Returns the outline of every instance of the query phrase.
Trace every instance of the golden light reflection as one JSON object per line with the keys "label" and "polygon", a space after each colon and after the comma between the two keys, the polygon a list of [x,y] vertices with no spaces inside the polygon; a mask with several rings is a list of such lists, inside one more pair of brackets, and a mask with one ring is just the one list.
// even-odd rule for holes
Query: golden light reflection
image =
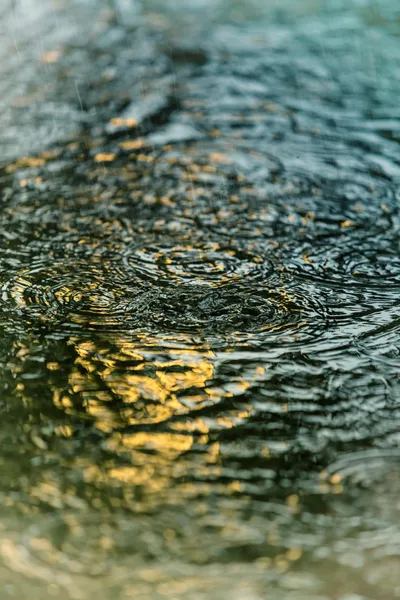
{"label": "golden light reflection", "polygon": [[[241,491],[241,481],[221,481],[224,452],[220,442],[215,439],[215,434],[240,426],[251,418],[254,409],[245,397],[252,386],[265,378],[266,370],[258,365],[249,365],[244,373],[233,374],[223,383],[219,382],[217,366],[222,357],[210,350],[205,341],[196,341],[185,335],[157,336],[137,333],[131,336],[104,335],[97,339],[68,338],[68,362],[50,356],[42,365],[43,373],[47,373],[46,388],[61,416],[52,433],[63,444],[74,443],[83,423],[90,423],[101,435],[101,463],[92,455],[76,456],[72,465],[67,457],[64,465],[81,473],[87,489],[107,489],[106,497],[121,506],[128,506],[140,511],[157,506],[166,499],[179,503],[185,498],[199,498],[212,492],[233,495]],[[40,482],[30,492],[33,503],[43,502],[55,507],[69,501],[69,496],[59,490],[59,482],[51,480]],[[16,375],[30,368],[33,348],[20,343],[15,350],[15,364],[12,369]],[[28,383],[15,389],[25,406],[32,407],[36,401],[37,379],[34,386]],[[44,452],[51,450],[51,444],[34,430],[27,432],[33,444]],[[96,493],[84,499],[94,506],[101,501]],[[191,482],[191,473],[201,480]],[[223,356],[229,360],[229,352],[224,351]],[[208,407],[214,412],[207,416]]]}
{"label": "golden light reflection", "polygon": [[20,168],[35,168],[43,166],[46,162],[46,159],[43,155],[38,157],[23,157],[19,158],[16,162],[8,164],[5,169],[7,173],[12,173]]}
{"label": "golden light reflection", "polygon": [[120,143],[119,146],[124,150],[134,150],[139,149],[146,145],[145,140],[144,142],[143,138],[137,138],[139,139],[131,140],[127,140]]}
{"label": "golden light reflection", "polygon": [[94,158],[95,162],[110,162],[114,161],[116,157],[115,154],[111,153],[97,153]]}
{"label": "golden light reflection", "polygon": [[[205,405],[215,403],[216,393],[207,387],[213,378],[214,368],[212,360],[213,354],[210,350],[179,342],[176,347],[160,348],[156,345],[158,341],[145,336],[137,337],[135,341],[125,337],[118,338],[113,337],[111,342],[97,344],[92,341],[70,340],[76,352],[76,357],[68,373],[68,387],[61,389],[55,384],[53,391],[53,401],[56,406],[68,413],[77,413],[93,421],[99,430],[110,432],[119,427],[162,423],[173,417],[190,413]],[[49,371],[55,372],[54,363],[49,362]]]}
{"label": "golden light reflection", "polygon": [[[76,356],[67,375],[68,385],[62,389],[53,385],[53,403],[66,413],[91,421],[98,430],[106,434],[104,447],[112,459],[100,468],[90,462],[82,466],[85,480],[97,485],[107,485],[124,490],[140,488],[143,492],[143,506],[148,507],[160,501],[164,490],[169,496],[208,493],[209,485],[197,484],[193,486],[183,482],[179,486],[173,483],[193,470],[205,478],[221,476],[221,445],[210,438],[210,423],[198,411],[204,407],[218,405],[222,400],[242,396],[251,386],[251,382],[260,380],[265,374],[255,367],[247,373],[249,380],[239,377],[223,386],[215,385],[215,355],[204,343],[196,345],[189,337],[180,336],[160,338],[145,334],[136,334],[134,339],[124,336],[99,341],[71,339]],[[212,428],[217,431],[230,429],[247,420],[252,414],[252,407],[243,401],[239,407],[230,403],[219,416],[212,417]],[[238,491],[238,484],[230,486],[230,482],[221,485],[227,493],[232,494]],[[72,433],[72,429],[59,428],[56,434],[67,439]],[[57,382],[57,373],[50,362],[50,371]]]}
{"label": "golden light reflection", "polygon": [[55,49],[57,50],[52,50],[48,51],[41,55],[40,60],[43,64],[44,63],[50,64],[58,62],[59,59],[61,55],[61,50],[59,49]]}
{"label": "golden light reflection", "polygon": [[135,119],[131,118],[127,118],[115,117],[110,120],[110,125],[114,126],[115,127],[127,127],[132,128],[137,126],[137,122]]}

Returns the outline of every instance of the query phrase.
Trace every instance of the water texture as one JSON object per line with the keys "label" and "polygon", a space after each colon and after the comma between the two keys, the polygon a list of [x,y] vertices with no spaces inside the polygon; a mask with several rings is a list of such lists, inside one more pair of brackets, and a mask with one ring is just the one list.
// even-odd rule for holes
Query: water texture
{"label": "water texture", "polygon": [[2,7],[0,150],[0,325],[1,447],[0,598],[243,600],[393,600],[400,597],[400,399],[399,110],[400,12],[395,2],[258,3],[212,2],[144,2],[133,11],[123,3],[26,2]]}

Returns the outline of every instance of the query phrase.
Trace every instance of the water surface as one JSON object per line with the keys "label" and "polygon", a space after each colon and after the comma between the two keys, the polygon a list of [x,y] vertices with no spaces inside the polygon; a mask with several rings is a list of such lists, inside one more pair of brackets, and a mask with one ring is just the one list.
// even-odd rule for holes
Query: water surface
{"label": "water surface", "polygon": [[2,8],[0,145],[2,150],[0,234],[1,504],[0,570],[1,598],[235,599],[390,600],[400,597],[400,480],[399,329],[400,325],[399,190],[399,11],[394,2],[263,2],[143,2],[134,14],[120,5],[117,14],[99,2],[25,2]]}

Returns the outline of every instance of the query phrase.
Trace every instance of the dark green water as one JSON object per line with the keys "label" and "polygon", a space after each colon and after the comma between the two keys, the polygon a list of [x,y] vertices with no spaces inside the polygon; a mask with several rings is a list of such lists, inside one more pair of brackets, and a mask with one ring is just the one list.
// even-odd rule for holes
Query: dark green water
{"label": "dark green water", "polygon": [[394,1],[258,2],[143,2],[134,17],[121,6],[117,17],[101,2],[22,2],[0,8],[0,191],[0,340],[0,598],[184,600],[393,600],[400,597],[400,190],[400,37],[400,9]]}

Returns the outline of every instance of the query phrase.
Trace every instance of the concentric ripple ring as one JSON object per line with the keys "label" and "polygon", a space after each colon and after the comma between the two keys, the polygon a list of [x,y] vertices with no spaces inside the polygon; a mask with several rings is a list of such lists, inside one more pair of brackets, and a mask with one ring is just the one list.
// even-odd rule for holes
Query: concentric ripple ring
{"label": "concentric ripple ring", "polygon": [[114,326],[119,324],[125,315],[126,303],[121,297],[121,293],[112,286],[111,282],[105,283],[106,279],[103,270],[97,265],[92,267],[86,263],[75,265],[73,273],[64,262],[60,261],[46,266],[41,264],[21,272],[9,281],[3,288],[5,295],[31,318],[45,320],[54,319],[79,324],[87,324],[95,326]]}
{"label": "concentric ripple ring", "polygon": [[152,283],[165,286],[190,284],[219,287],[236,282],[253,282],[267,279],[273,272],[273,266],[269,259],[249,249],[243,249],[233,246],[226,246],[216,243],[208,242],[206,243],[196,243],[192,245],[186,243],[162,245],[157,244],[141,247],[137,246],[129,249],[124,256],[124,263],[127,279],[130,277],[142,279]]}

